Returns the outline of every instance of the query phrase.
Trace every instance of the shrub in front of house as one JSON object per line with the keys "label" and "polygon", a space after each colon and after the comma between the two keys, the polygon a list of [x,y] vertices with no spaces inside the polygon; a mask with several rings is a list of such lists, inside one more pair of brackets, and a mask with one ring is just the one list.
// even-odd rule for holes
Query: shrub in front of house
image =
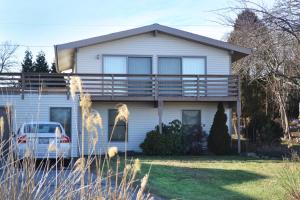
{"label": "shrub in front of house", "polygon": [[162,133],[159,132],[159,126],[156,126],[154,130],[148,132],[144,141],[140,146],[144,154],[149,155],[172,155],[195,154],[200,154],[203,150],[203,144],[206,144],[206,139],[204,142],[205,137],[203,137],[203,132],[201,127],[196,128],[190,133],[184,133],[182,124],[179,120],[175,120],[167,124],[162,124]]}
{"label": "shrub in front of house", "polygon": [[280,125],[280,124],[274,121],[269,117],[260,111],[259,113],[254,114],[248,125],[246,129],[248,138],[253,142],[258,142],[264,144],[271,144],[275,142],[278,142],[281,136],[282,138],[283,134],[283,130]]}
{"label": "shrub in front of house", "polygon": [[231,150],[230,144],[231,138],[228,132],[228,128],[226,124],[227,118],[226,113],[225,115],[223,104],[219,102],[217,111],[214,117],[213,123],[211,127],[209,136],[208,137],[208,145],[209,151],[217,155],[222,155],[229,154]]}
{"label": "shrub in front of house", "polygon": [[[183,139],[184,143],[184,149],[185,154],[195,155],[206,152],[207,148],[207,134],[206,132],[202,130],[202,126],[200,126],[194,125],[190,130],[190,132],[185,134],[184,135]],[[184,130],[183,132],[185,132]]]}
{"label": "shrub in front of house", "polygon": [[159,126],[156,126],[154,130],[148,132],[144,141],[140,146],[143,151],[144,154],[149,155],[179,155],[183,153],[183,144],[182,129],[182,125],[180,121],[179,120],[175,120],[166,125],[167,124],[162,124],[162,133],[159,132]]}

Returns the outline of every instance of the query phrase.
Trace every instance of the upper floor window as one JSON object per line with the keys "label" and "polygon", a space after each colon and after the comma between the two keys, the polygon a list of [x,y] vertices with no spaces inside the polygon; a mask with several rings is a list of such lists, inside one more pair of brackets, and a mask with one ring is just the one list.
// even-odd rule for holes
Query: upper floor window
{"label": "upper floor window", "polygon": [[126,74],[127,72],[127,59],[126,57],[118,56],[104,56],[103,59],[103,69],[104,73],[113,74]]}
{"label": "upper floor window", "polygon": [[205,68],[206,62],[204,57],[159,57],[158,62],[158,73],[161,74],[173,74],[177,75],[184,74],[205,74]]}
{"label": "upper floor window", "polygon": [[103,56],[103,72],[105,73],[120,74],[127,74],[125,73],[132,74],[151,74],[152,68],[152,62],[151,57],[137,56]]}

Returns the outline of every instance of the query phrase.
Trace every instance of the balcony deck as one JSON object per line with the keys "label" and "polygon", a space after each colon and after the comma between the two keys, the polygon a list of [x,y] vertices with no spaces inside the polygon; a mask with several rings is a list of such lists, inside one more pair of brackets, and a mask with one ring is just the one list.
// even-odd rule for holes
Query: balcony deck
{"label": "balcony deck", "polygon": [[39,93],[44,94],[65,94],[69,99],[70,93],[70,83],[71,77],[77,76],[81,78],[83,91],[90,94],[93,101],[156,101],[160,100],[167,101],[237,101],[239,93],[239,78],[235,75],[161,75],[155,74],[151,75],[115,74],[86,74],[64,73],[60,74],[30,73],[2,73],[0,76],[0,87],[2,95],[13,94],[19,94],[24,98],[25,94]]}

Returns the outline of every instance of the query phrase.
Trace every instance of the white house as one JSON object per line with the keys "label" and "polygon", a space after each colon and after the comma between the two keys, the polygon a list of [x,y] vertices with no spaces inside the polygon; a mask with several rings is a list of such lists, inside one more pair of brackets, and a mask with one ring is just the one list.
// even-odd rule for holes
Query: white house
{"label": "white house", "polygon": [[[101,148],[106,148],[115,113],[115,105],[121,102],[127,104],[130,114],[128,125],[128,137],[127,146],[130,151],[141,151],[139,146],[143,141],[147,132],[153,129],[156,125],[178,119],[185,125],[202,125],[204,130],[208,133],[211,126],[218,102],[224,102],[228,119],[228,126],[231,127],[231,121],[232,109],[237,109],[238,117],[240,113],[239,84],[239,77],[231,74],[232,63],[250,54],[252,50],[195,34],[157,24],[151,25],[83,40],[63,44],[55,45],[55,50],[57,69],[62,74],[54,75],[42,75],[30,82],[25,74],[4,74],[7,80],[17,80],[13,83],[4,82],[2,88],[2,94],[0,102],[3,106],[8,102],[14,112],[10,122],[15,130],[21,123],[27,120],[55,120],[65,124],[72,140],[72,156],[76,157],[79,153],[78,140],[80,112],[78,100],[69,99],[69,81],[71,76],[78,76],[82,79],[84,91],[91,94],[93,104],[92,107],[100,113],[103,119],[104,130],[103,137],[99,137],[99,141],[95,153],[99,153]],[[118,146],[119,150],[124,150],[125,138],[124,125],[120,123],[113,134],[111,146]],[[15,87],[14,91],[8,89]]]}

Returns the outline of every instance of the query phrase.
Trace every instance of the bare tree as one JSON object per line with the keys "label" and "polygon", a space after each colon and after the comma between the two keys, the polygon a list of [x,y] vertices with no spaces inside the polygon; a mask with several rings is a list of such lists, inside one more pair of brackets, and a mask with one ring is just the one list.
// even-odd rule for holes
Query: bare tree
{"label": "bare tree", "polygon": [[[240,22],[238,23],[227,16],[223,14],[219,15],[223,17],[222,24],[230,25],[234,27],[234,31],[229,35],[229,42],[254,49],[252,55],[245,58],[235,63],[233,71],[242,75],[250,75],[252,82],[258,79],[263,80],[266,93],[271,94],[272,100],[276,105],[281,119],[281,123],[286,136],[290,139],[287,111],[287,102],[289,93],[294,89],[300,86],[298,79],[300,72],[300,60],[299,56],[300,48],[300,0],[278,0],[271,9],[263,5],[259,5],[253,1],[241,0],[238,5],[224,9],[227,11],[230,10],[236,12],[240,12],[244,11],[244,16],[240,17]],[[259,18],[253,15],[253,14],[261,17]]]}
{"label": "bare tree", "polygon": [[[229,7],[217,10],[217,15],[221,16],[218,22],[224,25],[232,26],[235,20],[231,17],[223,13],[228,13],[228,11],[238,14],[244,10],[247,9],[251,11],[260,17],[263,22],[270,27],[269,31],[278,31],[285,32],[294,37],[300,45],[300,0],[275,0],[274,4],[270,9],[262,0],[261,3],[257,3],[257,1],[251,0],[236,0],[234,5]],[[223,11],[225,12],[218,12]]]}
{"label": "bare tree", "polygon": [[[260,5],[256,4],[257,8],[253,8],[254,12],[261,13],[263,16],[264,21],[269,24],[269,26],[273,27],[275,30],[285,32],[294,37],[297,41],[300,46],[300,1],[298,0],[277,0],[274,5],[271,9],[267,9]],[[251,4],[255,4],[253,2],[249,1]]]}
{"label": "bare tree", "polygon": [[7,41],[0,44],[0,73],[4,72],[5,71],[10,71],[11,69],[17,62],[15,58],[15,53],[17,49],[20,46],[11,43]]}

